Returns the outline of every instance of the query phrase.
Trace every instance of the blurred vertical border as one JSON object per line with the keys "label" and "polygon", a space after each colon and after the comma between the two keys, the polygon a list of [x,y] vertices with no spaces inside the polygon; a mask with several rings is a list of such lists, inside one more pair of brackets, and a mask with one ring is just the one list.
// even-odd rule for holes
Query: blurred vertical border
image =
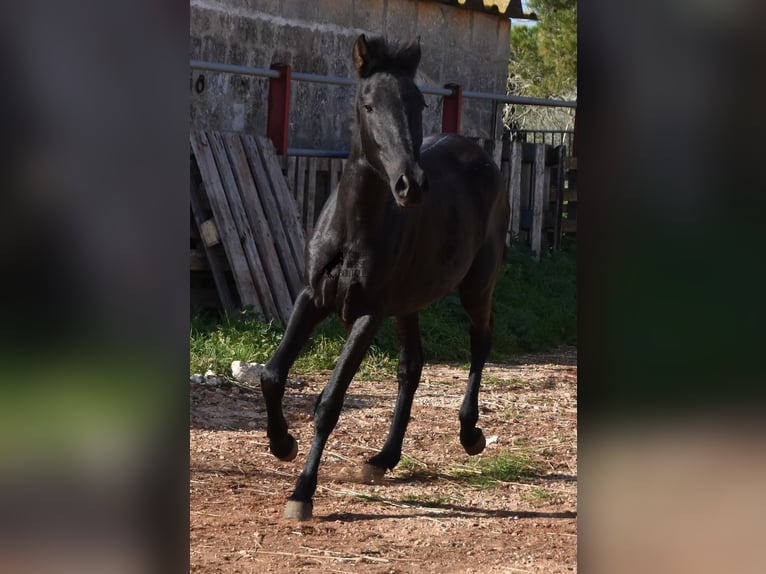
{"label": "blurred vertical border", "polygon": [[113,2],[31,0],[4,4],[0,11],[0,162],[3,181],[0,232],[0,353],[2,368],[0,406],[0,561],[3,572],[188,572],[188,51],[189,5],[177,0],[141,0]]}
{"label": "blurred vertical border", "polygon": [[765,119],[762,104],[766,4],[752,0],[729,2],[613,2],[604,0],[578,3],[578,210],[579,506],[579,570],[583,572],[758,572],[766,562],[765,536],[766,491],[760,487],[766,462],[764,443],[764,371],[760,364],[766,318],[764,256],[766,189],[763,174]]}

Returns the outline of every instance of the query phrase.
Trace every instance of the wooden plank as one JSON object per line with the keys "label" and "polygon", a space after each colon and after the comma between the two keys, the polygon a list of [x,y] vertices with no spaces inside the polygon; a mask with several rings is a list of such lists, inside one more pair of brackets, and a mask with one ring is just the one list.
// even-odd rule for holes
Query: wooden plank
{"label": "wooden plank", "polygon": [[276,319],[280,318],[279,308],[275,302],[268,282],[264,273],[265,265],[254,239],[254,233],[250,226],[228,155],[225,148],[222,135],[218,132],[208,130],[207,135],[211,150],[218,166],[218,170],[226,196],[229,202],[231,212],[248,265],[254,283],[264,312],[267,319]]}
{"label": "wooden plank", "polygon": [[296,220],[295,225],[298,225],[293,199],[286,190],[282,193],[278,202],[273,191],[271,180],[268,175],[261,156],[261,152],[254,137],[247,135],[243,135],[241,140],[254,180],[263,209],[287,283],[292,300],[295,300],[303,287],[303,263],[294,259],[288,235],[289,231],[278,206],[279,201],[289,204],[293,210],[293,216]]}
{"label": "wooden plank", "polygon": [[271,141],[267,137],[257,136],[258,148],[261,152],[261,156],[272,183],[272,188],[282,219],[282,223],[285,227],[295,261],[302,277],[305,263],[306,236],[300,223],[292,200],[289,195],[284,177],[277,168],[276,161],[276,151]]}
{"label": "wooden plank", "polygon": [[307,215],[306,224],[306,236],[310,237],[313,233],[314,222],[316,221],[316,215],[315,211],[316,205],[316,183],[317,161],[317,157],[310,157],[308,161],[308,176],[307,199],[307,206],[306,211]]}
{"label": "wooden plank", "polygon": [[260,301],[239,236],[206,134],[192,131],[190,135],[190,141],[204,185],[205,191],[210,203],[233,275],[243,305],[252,305],[256,312],[265,317],[264,309]]}
{"label": "wooden plank", "polygon": [[337,158],[333,158],[330,162],[330,185],[329,194],[331,195],[335,190],[339,182],[340,177],[341,165],[341,161]]}
{"label": "wooden plank", "polygon": [[496,165],[500,168],[502,161],[503,144],[502,140],[493,140],[493,150],[492,155]]}
{"label": "wooden plank", "polygon": [[510,238],[518,236],[520,231],[521,199],[521,182],[522,160],[522,143],[517,141],[511,142],[511,155],[509,165],[509,176],[508,180],[509,184],[508,190],[511,213],[510,220],[510,235],[508,243],[510,247]]}
{"label": "wooden plank", "polygon": [[297,171],[298,170],[296,178],[297,184],[296,206],[299,216],[299,220],[303,222],[302,225],[305,230],[305,210],[304,208],[305,204],[304,200],[305,196],[305,181],[307,158],[301,155],[298,159]]}
{"label": "wooden plank", "polygon": [[[203,243],[204,252],[208,262],[218,294],[218,298],[226,314],[233,313],[236,307],[226,274],[225,259],[220,252],[221,248],[215,249]],[[202,189],[201,175],[195,161],[191,161],[190,194],[190,205],[195,224],[198,230],[202,221],[207,218],[202,207],[201,197],[203,193]]]}
{"label": "wooden plank", "polygon": [[566,146],[562,145],[558,147],[558,161],[556,173],[556,192],[554,218],[554,249],[558,251],[561,247],[563,212],[564,190],[564,183],[565,179],[564,175],[566,158]]}
{"label": "wooden plank", "polygon": [[539,260],[541,253],[542,230],[543,224],[543,213],[546,184],[546,172],[545,159],[546,155],[545,144],[535,144],[536,150],[534,168],[534,181],[532,211],[532,223],[530,237],[530,246],[536,260]]}
{"label": "wooden plank", "polygon": [[289,282],[281,265],[267,219],[260,201],[259,196],[240,137],[237,133],[223,134],[223,140],[232,165],[245,213],[249,221],[255,242],[259,252],[272,297],[279,311],[279,317],[285,325],[289,319],[294,301],[290,293]]}
{"label": "wooden plank", "polygon": [[296,176],[297,158],[294,156],[288,156],[286,166],[286,176],[288,185],[291,195],[295,198],[297,198],[296,191]]}

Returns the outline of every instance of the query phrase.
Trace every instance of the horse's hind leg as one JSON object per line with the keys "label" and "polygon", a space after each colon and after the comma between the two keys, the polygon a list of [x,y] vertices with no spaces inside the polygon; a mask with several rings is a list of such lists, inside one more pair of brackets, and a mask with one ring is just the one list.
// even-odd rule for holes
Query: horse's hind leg
{"label": "horse's hind leg", "polygon": [[289,370],[317,324],[328,315],[329,310],[317,308],[308,292],[305,288],[297,298],[284,336],[273,356],[266,364],[261,376],[261,388],[267,411],[267,432],[271,452],[279,459],[287,461],[294,459],[297,454],[297,442],[287,431],[287,424],[283,414],[282,403],[287,375]]}
{"label": "horse's hind leg", "polygon": [[469,455],[476,455],[483,451],[486,444],[484,435],[481,429],[476,426],[478,419],[478,398],[483,368],[491,346],[491,314],[490,319],[487,323],[472,323],[470,331],[471,355],[471,361],[467,389],[459,412],[460,426],[460,443]]}
{"label": "horse's hind leg", "polygon": [[423,355],[417,313],[403,317],[397,317],[395,324],[400,346],[400,350],[398,370],[398,395],[393,418],[388,437],[381,451],[367,461],[363,468],[362,479],[366,482],[375,482],[381,478],[387,469],[393,469],[400,460],[403,441],[410,416],[414,395],[420,379],[423,362]]}
{"label": "horse's hind leg", "polygon": [[476,425],[479,419],[478,398],[483,369],[491,348],[492,338],[492,297],[501,261],[501,248],[488,244],[480,252],[469,273],[459,287],[460,298],[470,320],[470,335],[471,361],[467,387],[459,414],[460,424],[460,443],[469,455],[476,455],[483,451],[486,445],[484,434]]}

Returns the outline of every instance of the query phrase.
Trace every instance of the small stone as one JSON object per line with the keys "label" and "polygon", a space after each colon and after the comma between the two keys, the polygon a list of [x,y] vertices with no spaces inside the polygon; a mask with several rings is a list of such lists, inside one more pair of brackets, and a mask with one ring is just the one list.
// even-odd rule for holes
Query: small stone
{"label": "small stone", "polygon": [[197,384],[203,384],[205,383],[205,379],[203,375],[199,374],[193,374],[190,378],[190,382]]}

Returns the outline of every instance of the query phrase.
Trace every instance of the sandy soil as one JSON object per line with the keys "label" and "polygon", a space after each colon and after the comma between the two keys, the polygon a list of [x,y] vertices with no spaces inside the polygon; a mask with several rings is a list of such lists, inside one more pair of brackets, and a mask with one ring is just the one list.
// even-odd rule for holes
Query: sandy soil
{"label": "sandy soil", "polygon": [[[265,429],[265,412],[258,390],[242,384],[215,386],[191,383],[190,458],[191,572],[254,572],[491,573],[540,572],[576,572],[577,440],[576,415],[577,385],[576,348],[562,348],[553,353],[520,357],[517,365],[487,364],[480,399],[480,425],[489,441],[486,450],[476,457],[468,457],[459,444],[457,416],[467,376],[466,367],[433,363],[424,368],[404,446],[404,461],[378,485],[363,485],[353,480],[362,462],[383,444],[390,422],[397,387],[393,380],[355,380],[350,388],[341,417],[325,451],[314,501],[314,518],[304,523],[282,519],[285,501],[301,469],[313,431],[312,407],[329,374],[320,372],[288,382],[284,403],[289,425],[300,446],[298,458],[286,464],[269,455]],[[527,458],[536,468],[531,475],[512,482],[493,481],[488,487],[475,484],[482,462],[499,456]]]}

